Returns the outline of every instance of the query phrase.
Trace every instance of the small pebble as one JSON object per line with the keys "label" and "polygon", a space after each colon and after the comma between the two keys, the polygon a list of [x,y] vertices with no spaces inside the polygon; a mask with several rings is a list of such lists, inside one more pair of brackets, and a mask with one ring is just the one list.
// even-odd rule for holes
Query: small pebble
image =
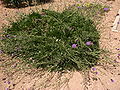
{"label": "small pebble", "polygon": [[117,40],[117,38],[113,38],[116,40]]}
{"label": "small pebble", "polygon": [[114,82],[113,78],[112,80],[111,78],[111,82]]}
{"label": "small pebble", "polygon": [[14,87],[16,84],[13,84]]}
{"label": "small pebble", "polygon": [[6,80],[6,78],[1,79],[4,80]]}
{"label": "small pebble", "polygon": [[98,79],[94,77],[93,78],[92,77],[93,81],[97,81]]}
{"label": "small pebble", "polygon": [[120,73],[117,74],[120,75]]}
{"label": "small pebble", "polygon": [[119,16],[119,14],[115,15],[118,16]]}
{"label": "small pebble", "polygon": [[111,27],[113,27],[112,25]]}

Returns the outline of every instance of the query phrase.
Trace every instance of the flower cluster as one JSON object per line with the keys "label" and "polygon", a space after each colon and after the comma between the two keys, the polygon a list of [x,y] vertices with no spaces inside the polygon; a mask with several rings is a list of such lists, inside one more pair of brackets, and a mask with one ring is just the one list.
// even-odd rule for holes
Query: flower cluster
{"label": "flower cluster", "polygon": [[[93,42],[91,41],[87,41],[85,44],[88,46],[93,45]],[[75,48],[79,45],[76,44],[72,44],[72,48]],[[78,41],[77,39],[76,41]]]}

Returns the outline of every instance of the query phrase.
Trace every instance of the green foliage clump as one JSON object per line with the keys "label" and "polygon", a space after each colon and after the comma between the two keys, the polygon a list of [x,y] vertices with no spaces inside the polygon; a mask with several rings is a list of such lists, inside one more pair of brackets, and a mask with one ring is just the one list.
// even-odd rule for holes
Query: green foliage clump
{"label": "green foliage clump", "polygon": [[11,5],[12,5],[16,7],[18,7],[23,3],[21,2],[25,2],[29,1],[27,2],[32,3],[32,0],[2,0],[4,4],[8,5],[6,6]]}
{"label": "green foliage clump", "polygon": [[[38,2],[36,3],[51,1],[49,0],[34,0],[36,1],[32,0],[2,0],[3,4],[5,4],[8,8],[9,4],[11,6],[17,7],[21,8],[19,7],[24,7],[24,4],[26,7],[27,4],[31,6],[32,5],[34,5],[31,3],[36,2]],[[25,3],[26,3],[26,4],[25,5]]]}
{"label": "green foliage clump", "polygon": [[34,12],[31,14],[27,15],[21,19],[15,22],[11,23],[10,27],[4,29],[5,32],[3,36],[1,41],[2,43],[1,49],[6,53],[13,56],[21,58],[26,62],[32,65],[37,68],[43,68],[52,71],[73,70],[84,70],[93,66],[96,65],[99,58],[100,49],[99,48],[99,33],[96,28],[93,21],[91,19],[87,18],[79,13],[76,9],[75,11],[70,10],[66,10],[61,13],[55,12],[56,11],[43,10],[41,14]]}
{"label": "green foliage clump", "polygon": [[[83,16],[88,17],[93,20],[94,20],[95,23],[101,23],[99,22],[101,19],[103,15],[104,17],[105,12],[108,12],[110,10],[108,6],[100,4],[101,3],[91,3],[87,2],[89,3],[82,3],[76,4],[68,9],[75,10],[79,10],[80,14],[85,15]],[[108,10],[103,10],[106,8],[108,8]]]}

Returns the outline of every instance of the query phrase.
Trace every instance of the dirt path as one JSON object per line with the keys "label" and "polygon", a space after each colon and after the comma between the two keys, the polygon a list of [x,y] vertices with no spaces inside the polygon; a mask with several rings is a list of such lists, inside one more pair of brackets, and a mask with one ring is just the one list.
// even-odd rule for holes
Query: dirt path
{"label": "dirt path", "polygon": [[[83,90],[84,88],[83,82],[86,82],[88,90],[120,90],[120,67],[118,67],[111,65],[110,67],[110,64],[108,68],[107,65],[105,68],[98,66],[96,71],[94,71],[99,73],[89,73],[90,77],[92,77],[87,80],[88,78],[84,81],[83,77],[80,73],[76,72],[75,72],[67,85],[67,87],[64,87],[55,89],[45,88],[47,89],[39,88],[34,89],[35,85],[36,86],[41,84],[39,84],[43,79],[37,77],[37,74],[36,77],[32,77],[31,75],[26,75],[18,73],[17,72],[14,76],[13,74],[13,78],[9,79],[10,78],[9,76],[6,80],[5,77],[1,72],[2,68],[0,71],[0,90],[7,90],[8,87],[12,88],[12,90]],[[118,0],[106,2],[106,0],[101,0],[103,4],[104,3],[105,3],[110,6],[111,6],[111,10],[107,13],[103,19],[102,26],[104,27],[101,31],[101,33],[102,31],[100,43],[101,41],[101,47],[110,51],[113,53],[110,57],[119,62],[120,62],[120,60],[117,56],[120,52],[120,51],[115,48],[120,48],[120,32],[112,32],[111,29],[112,24],[114,21],[115,17],[117,14],[118,9],[120,9],[120,1]],[[7,20],[12,18],[19,14],[21,13],[19,12],[29,12],[31,9],[30,7],[19,9],[10,9],[6,8],[1,5],[0,6],[0,27],[4,25],[2,24],[6,24],[8,23]],[[52,8],[57,10],[61,9],[62,10],[64,6],[67,6],[74,3],[74,0],[55,0],[55,2],[53,3],[45,4],[42,6],[32,7],[32,9],[38,8],[45,7],[43,8],[48,8],[49,5],[53,6],[49,8]],[[100,0],[85,0],[87,1],[100,1]],[[59,6],[58,8],[55,6]],[[87,81],[90,81],[90,83],[88,82]],[[44,78],[46,78],[45,75]],[[87,74],[86,76],[88,76]],[[37,84],[36,82],[37,80]]]}

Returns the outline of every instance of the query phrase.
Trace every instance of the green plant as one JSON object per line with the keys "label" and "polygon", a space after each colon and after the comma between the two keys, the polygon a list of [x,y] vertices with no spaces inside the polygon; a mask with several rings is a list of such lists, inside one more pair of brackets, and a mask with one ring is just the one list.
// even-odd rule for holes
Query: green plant
{"label": "green plant", "polygon": [[108,12],[110,10],[108,6],[100,4],[101,3],[91,3],[87,2],[89,3],[83,3],[75,4],[74,6],[70,7],[69,8],[69,9],[74,10],[78,10],[80,14],[85,15],[83,16],[88,17],[94,21],[96,25],[97,24],[101,22],[100,21],[102,17],[103,15],[104,17],[105,12]]}
{"label": "green plant", "polygon": [[2,0],[4,4],[8,5],[7,6],[12,4],[13,6],[18,7],[22,4],[23,0]]}
{"label": "green plant", "polygon": [[5,4],[7,6],[12,5],[10,6],[18,7],[20,7],[18,8],[25,6],[23,5],[27,6],[25,5],[30,5],[31,6],[33,2],[37,2],[38,3],[45,2],[43,3],[48,2],[52,0],[34,0],[36,1],[32,0],[2,0],[3,4]]}
{"label": "green plant", "polygon": [[32,65],[37,68],[43,68],[51,71],[56,70],[54,71],[71,70],[84,70],[93,66],[96,64],[99,58],[100,49],[99,48],[99,33],[96,28],[93,21],[87,17],[84,16],[80,14],[78,10],[74,10],[74,11],[70,10],[66,10],[61,13],[55,12],[56,11],[43,10],[41,14],[34,12],[31,14],[25,16],[15,22],[11,23],[11,25],[3,30],[6,32],[3,35],[1,42],[2,43],[1,50],[3,50],[5,54],[6,53],[14,57],[19,57],[23,59],[26,62]]}

